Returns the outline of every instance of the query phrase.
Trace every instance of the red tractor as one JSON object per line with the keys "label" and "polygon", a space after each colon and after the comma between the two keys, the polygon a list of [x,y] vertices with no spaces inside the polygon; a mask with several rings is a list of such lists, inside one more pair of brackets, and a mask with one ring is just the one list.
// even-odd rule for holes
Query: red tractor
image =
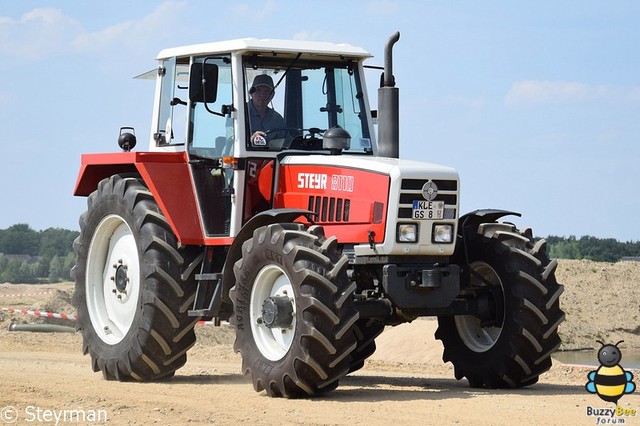
{"label": "red tractor", "polygon": [[169,378],[184,364],[196,338],[193,327],[202,319],[231,322],[236,331],[235,350],[242,355],[242,371],[252,377],[254,388],[271,396],[295,397],[316,395],[336,388],[341,377],[361,368],[375,349],[375,339],[385,328],[426,316],[438,317],[437,337],[444,345],[443,360],[453,362],[456,379],[466,377],[472,387],[511,388],[532,385],[551,365],[551,354],[560,346],[558,327],[564,317],[558,299],[564,288],[555,280],[556,261],[547,258],[545,241],[500,219],[518,213],[487,209],[459,215],[459,174],[452,168],[398,158],[398,92],[392,72],[392,48],[399,38],[398,32],[387,41],[377,112],[370,109],[364,75],[369,53],[355,46],[319,42],[242,39],[161,50],[158,68],[142,76],[157,79],[149,151],[133,151],[136,141],[133,128],[120,129],[119,145],[123,152],[84,155],[74,194],[88,197],[88,209],[80,218],[81,233],[75,243],[75,298],[85,354],[89,353],[94,371],[101,371],[106,379],[146,381]]}

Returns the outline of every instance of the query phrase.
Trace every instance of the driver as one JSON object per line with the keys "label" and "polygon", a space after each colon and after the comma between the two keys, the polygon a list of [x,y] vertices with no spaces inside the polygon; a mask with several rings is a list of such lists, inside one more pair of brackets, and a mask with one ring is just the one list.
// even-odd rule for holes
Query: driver
{"label": "driver", "polygon": [[[267,136],[266,132],[272,130],[284,129],[286,125],[282,116],[276,111],[268,106],[269,102],[273,99],[275,92],[274,84],[272,78],[266,74],[259,74],[254,79],[249,92],[251,99],[249,103],[249,113],[251,134],[251,145],[257,147],[267,147]],[[270,139],[279,137],[271,134]]]}

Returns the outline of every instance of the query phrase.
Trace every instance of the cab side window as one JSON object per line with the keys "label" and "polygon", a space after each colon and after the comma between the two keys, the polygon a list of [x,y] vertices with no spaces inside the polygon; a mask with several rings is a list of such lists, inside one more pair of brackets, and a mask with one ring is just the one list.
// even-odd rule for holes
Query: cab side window
{"label": "cab side window", "polygon": [[193,62],[200,62],[209,67],[213,66],[217,67],[217,81],[208,84],[217,84],[215,100],[211,102],[206,101],[193,102],[191,106],[190,135],[189,143],[191,152],[197,155],[214,158],[229,156],[233,156],[233,143],[234,139],[233,122],[229,114],[223,112],[228,110],[233,104],[230,58],[224,56],[220,57],[195,58]]}
{"label": "cab side window", "polygon": [[182,58],[172,58],[165,61],[159,70],[162,76],[160,108],[156,130],[154,136],[157,146],[178,145],[184,144],[186,140],[186,133],[188,114],[186,101],[188,94],[187,89],[189,68],[188,59]]}

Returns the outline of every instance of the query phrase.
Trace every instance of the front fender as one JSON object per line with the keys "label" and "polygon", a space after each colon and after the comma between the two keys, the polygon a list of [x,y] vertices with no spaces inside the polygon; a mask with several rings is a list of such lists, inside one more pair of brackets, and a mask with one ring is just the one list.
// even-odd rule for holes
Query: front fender
{"label": "front fender", "polygon": [[459,218],[459,225],[461,229],[470,226],[476,226],[482,223],[490,223],[496,221],[502,217],[510,215],[521,217],[522,213],[498,209],[480,209],[467,213]]}
{"label": "front fender", "polygon": [[468,265],[467,247],[467,243],[476,233],[479,226],[484,223],[493,223],[502,217],[512,215],[520,217],[522,213],[498,209],[478,209],[461,216],[458,221],[458,236],[455,251],[453,257],[453,261],[460,265]]}
{"label": "front fender", "polygon": [[304,216],[311,222],[311,216],[316,214],[308,210],[283,208],[281,209],[273,209],[262,212],[251,218],[242,228],[236,236],[229,249],[223,269],[222,289],[223,301],[227,303],[232,303],[229,297],[229,291],[235,284],[235,279],[233,271],[233,266],[241,257],[243,243],[251,237],[256,229],[275,223],[288,223],[293,222],[300,217]]}

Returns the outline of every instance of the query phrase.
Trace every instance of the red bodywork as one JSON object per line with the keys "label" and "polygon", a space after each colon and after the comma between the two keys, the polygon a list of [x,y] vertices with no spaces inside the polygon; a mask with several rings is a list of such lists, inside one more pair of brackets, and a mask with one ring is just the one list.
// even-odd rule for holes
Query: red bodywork
{"label": "red bodywork", "polygon": [[[273,201],[273,208],[294,208],[314,211],[318,214],[313,221],[324,226],[326,235],[335,235],[341,243],[351,243],[382,242],[384,237],[389,187],[389,176],[374,172],[327,165],[281,165],[278,188]],[[137,173],[142,177],[181,243],[187,245],[230,245],[235,238],[229,237],[205,237],[199,214],[199,206],[193,186],[186,153],[125,152],[102,154],[84,154],[79,175],[74,191],[75,196],[88,196],[95,190],[101,180],[117,173]],[[259,174],[260,192],[270,192],[273,160]],[[264,193],[266,201],[270,201],[270,193]]]}
{"label": "red bodywork", "polygon": [[197,201],[195,197],[187,159],[185,152],[167,153],[143,152],[127,152],[123,153],[95,154],[82,154],[82,164],[74,192],[75,196],[87,196],[96,189],[99,181],[117,173],[139,173],[145,182],[167,219],[175,234],[184,245],[198,245],[231,244],[233,238],[204,238],[199,214]]}
{"label": "red bodywork", "polygon": [[306,209],[316,212],[315,223],[323,225],[326,235],[335,235],[341,243],[363,243],[370,242],[370,231],[373,231],[372,242],[381,243],[384,238],[390,181],[389,176],[370,171],[327,165],[284,165],[281,169],[278,188],[273,205],[276,208],[284,207]]}

